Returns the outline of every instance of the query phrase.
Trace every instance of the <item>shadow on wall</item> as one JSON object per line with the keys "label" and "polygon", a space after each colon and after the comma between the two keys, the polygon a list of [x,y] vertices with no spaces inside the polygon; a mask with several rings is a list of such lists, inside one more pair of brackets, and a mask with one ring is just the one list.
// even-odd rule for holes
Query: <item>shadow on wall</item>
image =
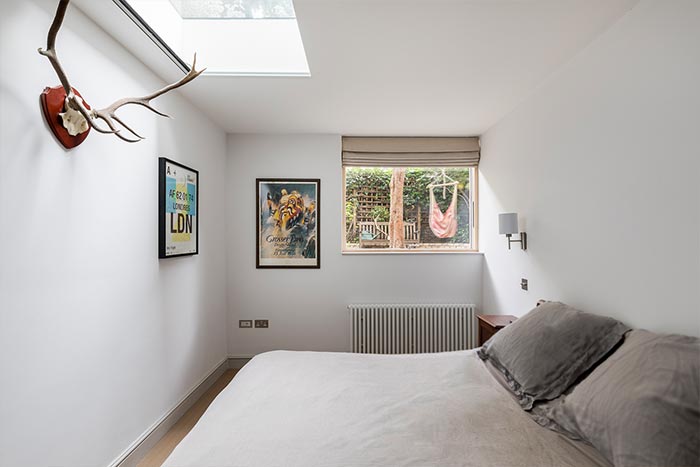
{"label": "shadow on wall", "polygon": [[[225,185],[224,170],[211,168],[223,166],[225,151],[225,134],[219,127],[202,114],[194,113],[178,92],[155,101],[153,106],[173,116],[171,120],[153,115],[153,135],[143,135],[154,143],[156,154],[152,154],[152,163],[149,167],[149,175],[153,193],[153,202],[149,208],[153,221],[149,228],[153,230],[151,249],[152,258],[158,262],[160,327],[164,354],[171,357],[179,356],[180,360],[173,366],[178,372],[188,376],[185,381],[203,376],[197,373],[208,361],[221,355],[202,355],[202,346],[218,335],[222,343],[226,342],[226,318],[225,298],[221,293],[225,286],[226,257],[221,250],[225,245]],[[199,170],[199,251],[197,255],[163,259],[158,259],[158,204],[158,157],[166,157]],[[183,326],[188,330],[187,334],[182,333]],[[181,378],[180,373],[170,376]],[[194,139],[193,134],[201,135]]]}
{"label": "shadow on wall", "polygon": [[[561,233],[555,222],[537,218],[529,204],[538,196],[537,187],[533,187],[532,176],[527,173],[531,168],[517,165],[523,162],[516,162],[516,167],[510,167],[501,161],[484,157],[480,173],[480,246],[484,254],[482,285],[483,289],[484,312],[512,314],[519,316],[531,310],[539,298],[558,299],[562,293],[561,282],[567,270],[569,250],[558,251],[557,238]],[[513,244],[509,250],[506,236],[498,233],[498,214],[505,212],[518,212],[520,230],[528,233],[527,250],[522,250],[519,244]],[[530,279],[529,291],[520,289],[521,278]],[[542,162],[536,165],[541,168]]]}
{"label": "shadow on wall", "polygon": [[2,106],[2,112],[0,112],[0,131],[2,138],[0,138],[3,150],[0,154],[0,177],[15,170],[23,163],[32,162],[37,165],[31,168],[36,173],[43,145],[47,142],[43,132],[50,132],[50,130],[42,117],[38,90],[36,97],[35,106],[30,106],[20,98],[21,94],[12,87],[12,80],[8,79],[10,75],[1,72],[0,77],[0,102]]}
{"label": "shadow on wall", "polygon": [[[166,119],[155,116],[154,135],[143,135],[155,143],[157,154],[153,154],[152,170],[148,172],[152,175],[153,203],[149,210],[152,215],[152,256],[157,263],[159,280],[158,307],[162,349],[163,355],[178,359],[173,367],[183,374],[197,377],[196,372],[202,363],[197,347],[209,337],[211,330],[207,329],[203,314],[211,313],[215,310],[207,302],[206,297],[212,290],[207,290],[207,284],[215,283],[215,278],[211,277],[216,269],[203,267],[207,262],[205,256],[208,251],[202,230],[207,233],[206,224],[200,217],[199,224],[199,253],[195,255],[162,259],[158,259],[158,157],[166,157],[199,170],[200,183],[206,176],[196,159],[199,152],[192,152],[190,139],[187,128],[181,128],[184,120]],[[156,100],[153,106],[168,114],[177,115],[168,103]],[[182,333],[182,325],[188,329],[188,333]],[[202,189],[200,185],[198,196],[202,196]],[[175,378],[180,376],[173,374],[166,377]],[[199,216],[203,204],[200,199]]]}

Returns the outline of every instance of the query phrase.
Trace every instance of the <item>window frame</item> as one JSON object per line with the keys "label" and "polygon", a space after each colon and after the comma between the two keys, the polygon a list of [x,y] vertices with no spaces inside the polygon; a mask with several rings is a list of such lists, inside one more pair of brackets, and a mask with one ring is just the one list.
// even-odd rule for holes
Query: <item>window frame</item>
{"label": "window frame", "polygon": [[352,166],[341,165],[342,190],[341,203],[342,201],[341,230],[341,255],[348,255],[417,254],[471,254],[480,253],[478,248],[479,216],[479,174],[478,165],[471,167],[473,175],[473,184],[470,177],[470,181],[473,203],[473,209],[470,215],[472,222],[472,229],[471,236],[473,240],[470,244],[470,248],[421,248],[423,249],[411,248],[394,249],[388,248],[348,248],[346,238],[346,198],[347,194],[346,177],[346,170]]}

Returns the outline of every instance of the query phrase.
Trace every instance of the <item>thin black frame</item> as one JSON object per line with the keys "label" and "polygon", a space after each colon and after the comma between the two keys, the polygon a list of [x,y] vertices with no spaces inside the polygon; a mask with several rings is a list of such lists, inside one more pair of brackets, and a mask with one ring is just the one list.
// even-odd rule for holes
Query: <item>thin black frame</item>
{"label": "thin black frame", "polygon": [[[159,157],[158,208],[158,213],[159,219],[158,223],[159,229],[159,247],[158,258],[163,259],[197,255],[199,252],[199,216],[200,218],[199,188],[200,182],[199,171],[167,158],[163,157]],[[196,218],[195,222],[196,227],[195,231],[196,235],[196,250],[192,253],[184,253],[172,255],[166,255],[165,248],[166,242],[165,227],[166,175],[165,170],[167,162],[190,171],[196,175]]]}
{"label": "thin black frame", "polygon": [[[320,233],[321,213],[321,179],[317,178],[256,178],[255,187],[256,213],[256,250],[255,252],[257,269],[320,269],[321,263],[321,237]],[[316,232],[317,252],[315,265],[260,265],[260,218],[261,214],[260,185],[261,182],[285,183],[306,182],[316,183]]]}
{"label": "thin black frame", "polygon": [[127,17],[133,21],[135,25],[141,29],[144,33],[156,46],[160,48],[165,55],[170,59],[185,73],[189,73],[190,67],[156,32],[136,11],[128,2],[127,0],[113,0],[114,3],[124,12]]}

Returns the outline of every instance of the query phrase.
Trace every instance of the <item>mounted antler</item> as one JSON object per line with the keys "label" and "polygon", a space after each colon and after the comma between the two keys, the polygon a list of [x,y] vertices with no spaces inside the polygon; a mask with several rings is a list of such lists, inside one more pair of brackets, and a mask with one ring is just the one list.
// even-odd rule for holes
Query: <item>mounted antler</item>
{"label": "mounted antler", "polygon": [[[123,106],[131,104],[140,105],[161,116],[170,118],[170,116],[154,108],[150,105],[150,101],[170,91],[186,84],[198,77],[205,69],[196,71],[196,53],[194,57],[191,70],[182,78],[178,81],[148,95],[141,97],[130,97],[121,99],[116,101],[106,108],[92,111],[90,115],[95,119],[100,119],[104,121],[111,131],[99,129],[92,122],[92,127],[99,132],[106,133],[114,133],[123,140],[129,142],[137,142],[145,138],[137,133],[126,124],[116,115],[116,111]],[[136,137],[138,139],[130,139],[122,135],[113,122],[116,122]]]}
{"label": "mounted antler", "polygon": [[[137,142],[144,139],[117,116],[116,111],[123,106],[131,104],[142,106],[161,116],[170,117],[151,106],[150,101],[197,78],[205,69],[196,71],[196,54],[195,54],[191,70],[181,79],[151,94],[141,97],[129,97],[118,100],[104,109],[90,109],[70,84],[68,77],[59,60],[56,51],[56,38],[63,22],[70,0],[60,0],[54,19],[48,34],[46,49],[38,49],[39,53],[48,58],[56,73],[61,83],[65,96],[63,111],[60,115],[64,126],[70,135],[74,137],[86,132],[90,127],[101,133],[108,134],[114,134],[121,139],[128,142]],[[128,131],[135,139],[123,135],[117,125]],[[106,124],[107,128],[102,127],[95,122],[100,119]],[[48,117],[47,103],[44,99],[45,113]],[[65,146],[63,139],[59,138]],[[45,93],[49,92],[48,87]],[[50,126],[53,121],[49,121]],[[69,147],[74,147],[77,143]]]}

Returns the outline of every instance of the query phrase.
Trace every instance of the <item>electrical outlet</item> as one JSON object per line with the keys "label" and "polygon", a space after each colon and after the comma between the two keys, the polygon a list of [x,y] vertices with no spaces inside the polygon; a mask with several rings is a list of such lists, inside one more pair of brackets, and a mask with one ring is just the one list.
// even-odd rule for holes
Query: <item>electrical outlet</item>
{"label": "electrical outlet", "polygon": [[527,291],[528,289],[528,279],[522,278],[521,281],[521,289]]}
{"label": "electrical outlet", "polygon": [[239,320],[239,328],[252,328],[253,326],[253,321],[251,320]]}
{"label": "electrical outlet", "polygon": [[269,321],[267,320],[255,320],[255,328],[268,328],[269,326]]}

